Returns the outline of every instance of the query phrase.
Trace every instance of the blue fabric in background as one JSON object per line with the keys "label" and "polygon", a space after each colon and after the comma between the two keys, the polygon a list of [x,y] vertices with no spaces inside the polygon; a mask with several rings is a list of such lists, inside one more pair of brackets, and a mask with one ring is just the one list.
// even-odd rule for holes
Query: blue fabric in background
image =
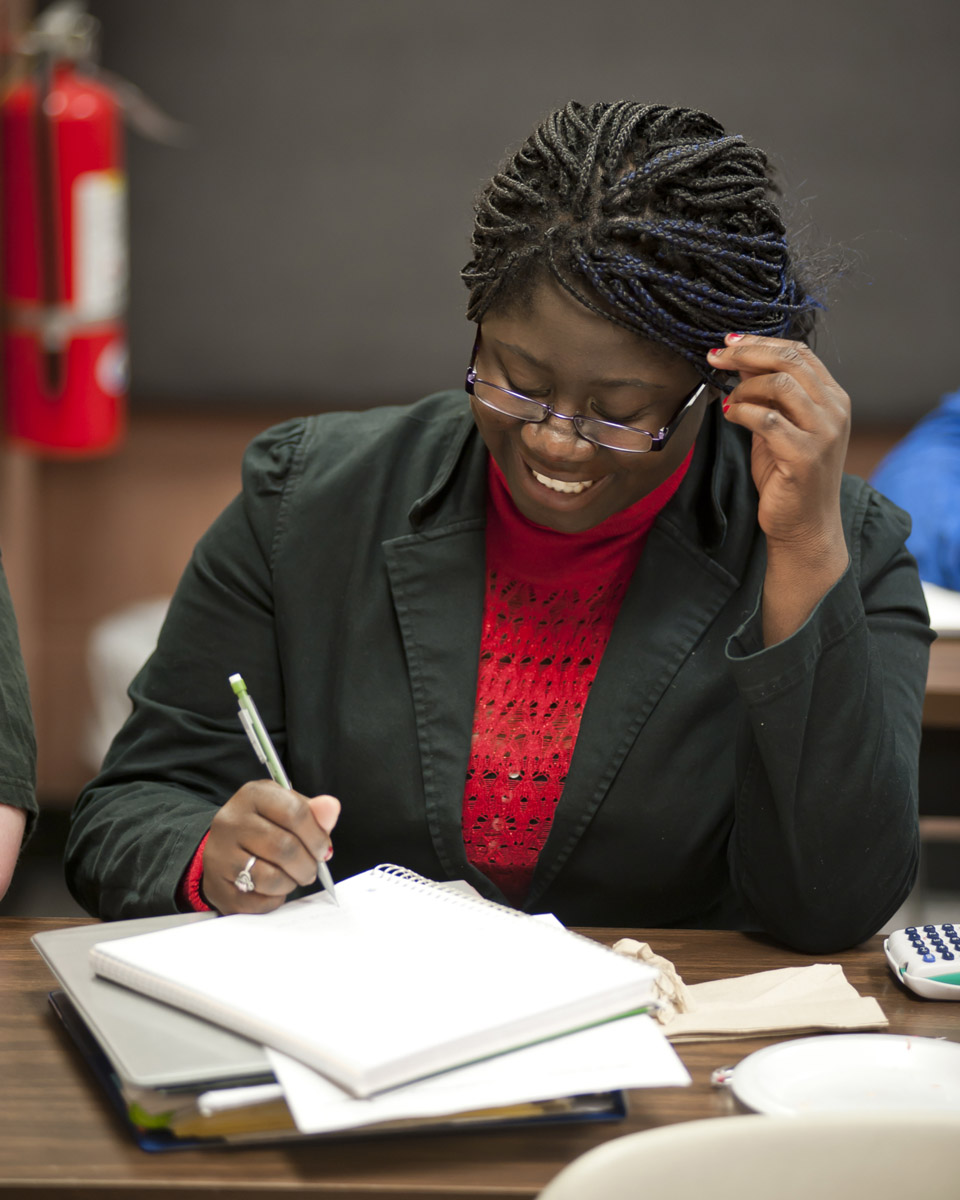
{"label": "blue fabric in background", "polygon": [[871,478],[871,484],[911,515],[914,527],[906,545],[918,561],[920,578],[960,592],[960,395],[959,391],[945,397],[940,406],[924,418],[881,462]]}

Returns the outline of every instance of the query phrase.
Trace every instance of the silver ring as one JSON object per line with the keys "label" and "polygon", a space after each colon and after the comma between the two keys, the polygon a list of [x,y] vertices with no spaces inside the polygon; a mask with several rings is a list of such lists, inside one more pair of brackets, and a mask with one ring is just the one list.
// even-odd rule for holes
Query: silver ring
{"label": "silver ring", "polygon": [[244,867],[237,875],[234,881],[236,888],[243,893],[248,893],[255,890],[255,885],[252,879],[251,870],[256,861],[256,856],[251,856],[246,863]]}

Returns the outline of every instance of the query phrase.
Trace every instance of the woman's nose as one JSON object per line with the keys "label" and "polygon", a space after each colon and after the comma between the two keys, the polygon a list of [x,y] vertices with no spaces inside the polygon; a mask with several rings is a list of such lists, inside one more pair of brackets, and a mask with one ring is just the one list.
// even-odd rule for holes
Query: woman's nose
{"label": "woman's nose", "polygon": [[547,459],[568,463],[583,462],[593,457],[596,447],[578,434],[571,420],[552,414],[545,421],[538,423],[526,423],[521,430],[521,437],[527,446],[539,456],[542,462]]}

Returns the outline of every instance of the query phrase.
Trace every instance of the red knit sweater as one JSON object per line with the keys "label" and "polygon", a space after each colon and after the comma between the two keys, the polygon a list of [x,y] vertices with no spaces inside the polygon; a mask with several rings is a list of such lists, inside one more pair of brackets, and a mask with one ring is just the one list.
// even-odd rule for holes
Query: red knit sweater
{"label": "red knit sweater", "polygon": [[490,459],[486,536],[486,589],[473,734],[462,812],[463,836],[468,860],[498,885],[512,903],[522,905],[564,788],[584,706],[621,602],[655,517],[676,491],[689,465],[692,451],[671,477],[643,499],[582,534],[560,533],[529,521],[516,509],[499,468]]}
{"label": "red knit sweater", "polygon": [[[462,812],[463,835],[468,861],[493,880],[513,903],[522,905],[563,789],[587,696],[625,591],[655,517],[675,493],[688,468],[693,450],[673,474],[649,495],[586,532],[566,535],[528,521],[515,507],[502,474],[491,458],[488,473],[485,600],[473,734]],[[200,892],[205,836],[181,882],[177,898],[184,909],[208,910]]]}

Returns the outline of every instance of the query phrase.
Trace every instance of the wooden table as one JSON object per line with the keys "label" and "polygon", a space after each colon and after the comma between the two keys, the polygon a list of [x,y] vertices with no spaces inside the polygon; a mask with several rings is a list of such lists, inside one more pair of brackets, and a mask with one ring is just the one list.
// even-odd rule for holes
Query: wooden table
{"label": "wooden table", "polygon": [[939,638],[931,647],[931,652],[923,714],[924,727],[960,729],[960,638]]}
{"label": "wooden table", "polygon": [[[55,982],[29,940],[32,933],[81,921],[0,918],[0,1187],[34,1200],[66,1195],[78,1200],[132,1194],[199,1200],[222,1190],[238,1196],[306,1194],[343,1200],[495,1197],[500,1200],[534,1196],[565,1164],[601,1141],[627,1133],[684,1120],[735,1114],[739,1106],[728,1091],[710,1087],[710,1070],[738,1059],[776,1039],[682,1045],[678,1049],[694,1080],[690,1088],[636,1090],[630,1094],[630,1114],[624,1123],[519,1129],[507,1132],[408,1136],[354,1143],[306,1142],[295,1146],[194,1151],[149,1155],[133,1144],[49,1011],[45,995]],[[625,933],[650,941],[656,950],[673,960],[689,983],[817,960],[781,949],[764,939],[732,932],[589,930],[591,935],[608,942]],[[859,948],[829,958],[842,963],[848,978],[861,993],[876,996],[890,1021],[890,1031],[960,1040],[960,1003],[923,1001],[900,987],[889,973],[877,938]]]}

